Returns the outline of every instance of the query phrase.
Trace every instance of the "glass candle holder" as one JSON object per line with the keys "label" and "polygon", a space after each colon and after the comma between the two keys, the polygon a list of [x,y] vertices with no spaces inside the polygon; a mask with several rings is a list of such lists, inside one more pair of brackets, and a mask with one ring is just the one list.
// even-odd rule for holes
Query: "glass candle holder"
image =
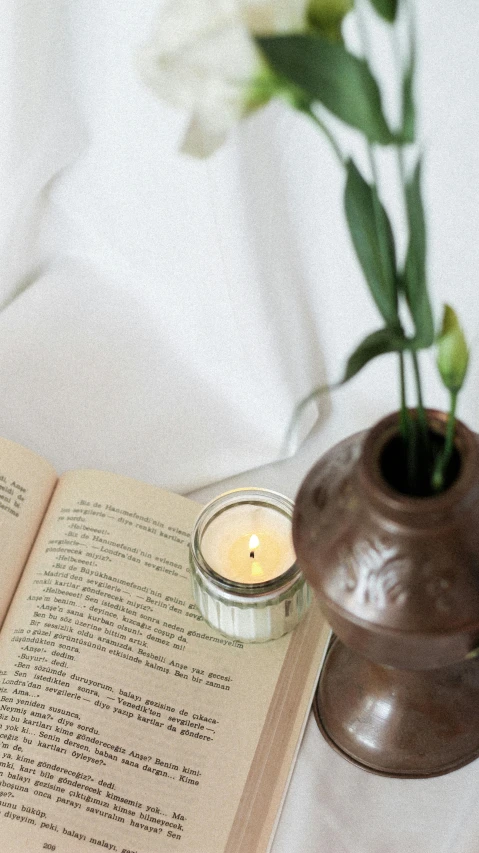
{"label": "glass candle holder", "polygon": [[197,519],[191,535],[190,560],[194,598],[199,610],[209,625],[227,636],[243,641],[260,642],[278,638],[294,628],[307,610],[311,600],[311,592],[296,563],[291,534],[293,503],[286,497],[265,489],[245,488],[231,491],[221,495],[204,507]]}

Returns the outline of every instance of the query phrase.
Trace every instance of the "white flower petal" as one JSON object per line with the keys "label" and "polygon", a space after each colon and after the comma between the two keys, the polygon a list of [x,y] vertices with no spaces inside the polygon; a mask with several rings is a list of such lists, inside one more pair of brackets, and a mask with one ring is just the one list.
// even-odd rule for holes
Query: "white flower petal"
{"label": "white flower petal", "polygon": [[[182,151],[201,157],[209,156],[217,148],[223,144],[228,134],[239,121],[244,113],[244,105],[238,101],[235,88],[231,89],[225,81],[217,80],[209,82],[208,88],[203,94],[202,100],[198,102],[187,130],[181,147]],[[217,105],[221,103],[221,110]]]}
{"label": "white flower petal", "polygon": [[175,0],[163,11],[157,31],[150,43],[141,52],[139,58],[140,72],[145,82],[161,97],[178,106],[192,108],[211,79],[228,81],[231,87],[237,87],[237,98],[242,99],[246,87],[260,66],[259,54],[246,28],[234,13],[238,5],[230,0],[208,0],[208,4],[200,0]]}
{"label": "white flower petal", "polygon": [[143,48],[138,59],[141,76],[147,85],[160,97],[174,105],[192,112],[192,119],[182,148],[191,152],[209,152],[222,143],[229,129],[248,112],[247,97],[252,82],[262,67],[262,61],[253,39],[253,34],[289,31],[304,28],[305,7],[307,0],[170,0],[161,9],[156,29],[150,43]]}
{"label": "white flower petal", "polygon": [[204,116],[199,115],[193,117],[188,127],[182,142],[180,150],[185,153],[198,158],[204,158],[208,157],[212,154],[225,142],[230,128],[215,128],[205,121]]}
{"label": "white flower petal", "polygon": [[256,35],[272,35],[277,33],[296,32],[304,31],[305,25],[307,8],[310,0],[241,0],[242,10],[242,17],[249,31]]}

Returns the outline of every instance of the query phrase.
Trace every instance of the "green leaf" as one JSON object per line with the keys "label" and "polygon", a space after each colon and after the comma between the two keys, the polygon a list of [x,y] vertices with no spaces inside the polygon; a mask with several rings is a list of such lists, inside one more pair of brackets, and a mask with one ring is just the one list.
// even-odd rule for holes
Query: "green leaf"
{"label": "green leaf", "polygon": [[426,273],[426,231],[420,184],[420,163],[418,163],[410,181],[406,184],[406,202],[409,231],[409,241],[403,278],[405,295],[415,326],[416,331],[414,340],[416,348],[426,348],[432,345],[434,338],[434,324],[431,306],[427,290]]}
{"label": "green leaf", "polygon": [[341,383],[342,384],[346,382],[354,376],[370,361],[376,357],[391,352],[402,351],[408,348],[409,343],[407,338],[399,332],[394,331],[388,328],[382,328],[367,336],[348,359],[344,376]]}
{"label": "green leaf", "polygon": [[378,14],[388,21],[393,22],[396,16],[398,5],[398,0],[371,0],[372,4],[376,10]]}
{"label": "green leaf", "polygon": [[335,115],[349,125],[361,131],[369,141],[384,144],[392,143],[394,138],[383,115],[379,88],[366,62],[349,53],[343,44],[331,42],[319,34],[298,34],[258,38],[257,42],[267,60],[276,72],[304,91],[309,101],[318,101]]}
{"label": "green leaf", "polygon": [[398,327],[396,264],[393,234],[388,216],[379,199],[376,188],[369,185],[362,176],[353,162],[349,160],[346,165],[347,177],[345,192],[345,210],[350,232],[357,255],[373,298],[383,318],[389,326]]}
{"label": "green leaf", "polygon": [[437,340],[438,349],[437,364],[443,383],[450,392],[458,393],[462,386],[467,372],[469,357],[469,352],[464,334],[454,310],[447,303],[444,308],[442,327]]}
{"label": "green leaf", "polygon": [[415,136],[415,110],[413,86],[414,78],[414,69],[413,62],[411,62],[404,75],[402,90],[403,106],[403,122],[400,134],[400,142],[409,144],[414,142]]}
{"label": "green leaf", "polygon": [[388,328],[383,328],[367,336],[348,359],[344,375],[340,381],[332,385],[322,385],[317,387],[301,401],[296,407],[286,435],[283,447],[284,455],[291,455],[291,449],[295,443],[294,439],[302,413],[311,402],[319,399],[322,395],[335,389],[352,378],[370,361],[376,357],[391,352],[402,351],[408,348],[410,343],[406,337],[400,331],[396,332]]}

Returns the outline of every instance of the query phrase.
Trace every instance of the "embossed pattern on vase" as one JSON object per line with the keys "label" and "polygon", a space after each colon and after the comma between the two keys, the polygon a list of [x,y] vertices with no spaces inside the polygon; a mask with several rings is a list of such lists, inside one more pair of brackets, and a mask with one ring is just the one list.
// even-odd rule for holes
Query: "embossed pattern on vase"
{"label": "embossed pattern on vase", "polygon": [[[294,525],[295,543],[304,573],[322,601],[333,628],[340,632],[346,622],[349,642],[356,631],[362,653],[367,646],[364,632],[377,632],[374,649],[386,644],[387,631],[419,638],[429,647],[426,666],[441,664],[448,637],[463,635],[460,642],[451,642],[446,662],[456,661],[475,645],[479,637],[479,490],[475,484],[462,493],[458,484],[458,504],[451,507],[445,497],[412,499],[413,512],[409,507],[410,499],[368,481],[364,474],[364,454],[371,442],[370,435],[362,433],[347,439],[324,456],[306,478],[297,500]],[[466,438],[469,468],[474,466],[479,484],[479,449],[475,435],[469,432]],[[441,637],[437,644],[438,658],[430,657],[431,644],[436,635]],[[410,653],[405,643],[405,657]]]}

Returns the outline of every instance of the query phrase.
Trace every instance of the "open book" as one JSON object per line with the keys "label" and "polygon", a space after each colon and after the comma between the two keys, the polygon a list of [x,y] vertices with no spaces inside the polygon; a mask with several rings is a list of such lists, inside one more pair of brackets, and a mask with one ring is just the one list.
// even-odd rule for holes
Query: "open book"
{"label": "open book", "polygon": [[243,644],[216,633],[203,621],[192,600],[188,564],[188,535],[200,506],[184,498],[132,480],[96,471],[71,472],[58,478],[49,463],[24,448],[0,438],[0,841],[2,853],[37,853],[44,850],[72,853],[106,850],[130,853],[263,853],[269,848],[301,737],[328,636],[328,628],[315,606],[293,633],[275,641],[257,645]]}

